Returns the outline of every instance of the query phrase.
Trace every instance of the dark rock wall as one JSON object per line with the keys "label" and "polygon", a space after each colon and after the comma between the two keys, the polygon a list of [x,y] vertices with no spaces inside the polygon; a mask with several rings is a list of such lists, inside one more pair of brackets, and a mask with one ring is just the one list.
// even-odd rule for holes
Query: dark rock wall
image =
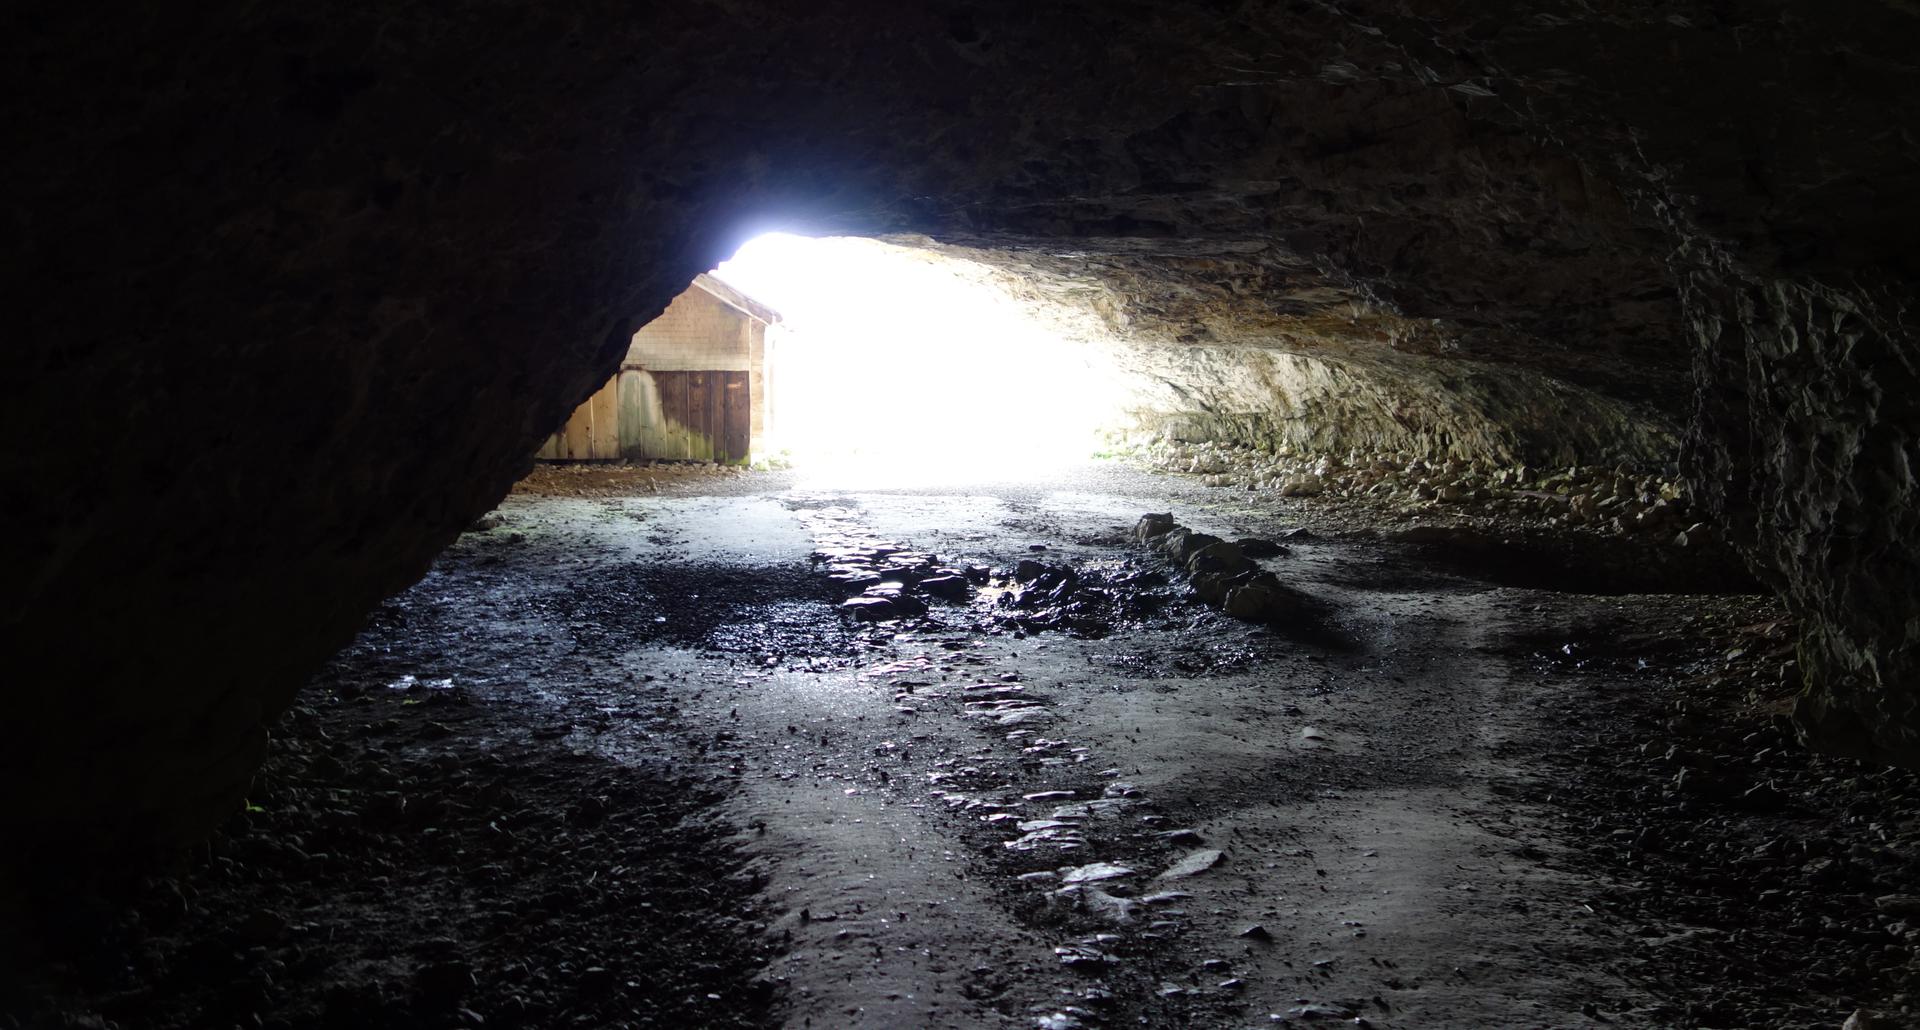
{"label": "dark rock wall", "polygon": [[1911,283],[1872,283],[1863,275],[1842,288],[1824,284],[1693,273],[1687,291],[1689,318],[1703,390],[1691,461],[1715,508],[1723,512],[1759,568],[1797,610],[1813,616],[1803,635],[1800,658],[1810,684],[1795,713],[1808,742],[1825,750],[1899,764],[1920,762],[1920,508],[1916,503],[1916,469],[1920,469],[1920,353]]}
{"label": "dark rock wall", "polygon": [[[57,831],[11,837],[26,843],[83,834],[109,843],[193,840],[243,796],[270,719],[313,665],[350,637],[368,606],[422,574],[432,555],[530,463],[527,442],[552,429],[625,347],[629,333],[711,260],[718,247],[632,203],[641,154],[604,129],[635,114],[561,59],[576,28],[527,11],[440,20],[316,8],[237,11],[209,8],[48,12],[8,42],[10,166],[8,280],[21,291],[4,370],[10,529],[0,546],[19,587],[7,596],[6,635],[25,676],[11,677],[0,764],[9,816]],[[679,205],[691,222],[712,204],[695,196]]]}
{"label": "dark rock wall", "polygon": [[[1363,369],[1413,369],[1414,396],[1459,396],[1421,371],[1463,368],[1544,384],[1517,408],[1572,390],[1645,415],[1650,439],[1688,422],[1699,477],[1812,626],[1806,653],[1818,739],[1912,760],[1912,361],[1915,16],[1902,4],[1798,5],[1541,5],[1210,2],[791,4],[736,0],[713,4],[159,5],[124,10],[29,4],[1,32],[10,334],[4,361],[6,636],[15,664],[0,741],[0,802],[15,839],[144,846],[193,840],[242,797],[268,721],[311,667],[521,473],[538,441],[613,368],[630,332],[756,228],[927,235],[955,245],[1023,251],[1048,268],[1118,284],[1119,316],[1145,340],[1222,355],[1265,350]],[[1420,332],[1359,332],[1388,320]]]}
{"label": "dark rock wall", "polygon": [[1572,18],[1537,12],[1510,19],[1479,11],[1479,29],[1450,13],[1399,24],[1398,36],[1463,50],[1512,83],[1527,115],[1612,179],[1673,240],[1667,259],[1682,293],[1683,341],[1692,352],[1695,390],[1685,457],[1695,488],[1802,619],[1801,672],[1808,687],[1795,714],[1806,741],[1822,749],[1906,765],[1920,764],[1920,557],[1913,502],[1920,350],[1913,319],[1920,262],[1907,241],[1920,219],[1920,122],[1920,9],[1897,3],[1825,7],[1776,3],[1759,5],[1683,4]]}

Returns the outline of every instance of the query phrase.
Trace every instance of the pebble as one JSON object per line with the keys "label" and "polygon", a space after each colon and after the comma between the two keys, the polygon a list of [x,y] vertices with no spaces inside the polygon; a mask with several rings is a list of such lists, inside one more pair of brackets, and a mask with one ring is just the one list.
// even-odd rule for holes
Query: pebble
{"label": "pebble", "polygon": [[1920,895],[1910,894],[1888,894],[1874,898],[1874,905],[1879,910],[1897,915],[1912,916],[1920,916]]}
{"label": "pebble", "polygon": [[1096,946],[1084,943],[1076,943],[1056,947],[1054,951],[1061,964],[1070,967],[1082,967],[1103,965],[1111,961],[1111,956]]}
{"label": "pebble", "polygon": [[1325,493],[1325,481],[1317,474],[1308,473],[1287,477],[1280,489],[1280,495],[1284,497],[1316,497]]}
{"label": "pebble", "polygon": [[1061,905],[1116,923],[1126,923],[1132,920],[1135,912],[1143,903],[1138,900],[1116,896],[1091,884],[1076,884],[1051,892],[1049,896],[1050,903]]}
{"label": "pebble", "polygon": [[1350,1009],[1319,1004],[1305,1004],[1288,1009],[1284,1015],[1270,1017],[1278,1022],[1281,1018],[1312,1020],[1326,1019],[1343,1020],[1355,1018],[1356,1013]]}
{"label": "pebble", "polygon": [[1064,871],[1062,875],[1062,882],[1070,885],[1114,879],[1134,875],[1133,869],[1113,863],[1099,862],[1072,868]]}
{"label": "pebble", "polygon": [[1211,869],[1220,863],[1225,853],[1217,848],[1191,852],[1159,875],[1158,879],[1164,880],[1185,878],[1197,875]]}

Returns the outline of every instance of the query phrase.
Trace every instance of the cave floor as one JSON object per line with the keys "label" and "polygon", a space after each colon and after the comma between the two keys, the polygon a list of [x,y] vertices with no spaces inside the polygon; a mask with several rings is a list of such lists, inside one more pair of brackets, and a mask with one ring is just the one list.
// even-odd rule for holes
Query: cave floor
{"label": "cave floor", "polygon": [[[131,1025],[1014,1027],[1348,1025],[1383,1027],[1836,1026],[1858,1006],[1901,1010],[1912,984],[1916,792],[1912,776],[1798,752],[1777,713],[1788,634],[1774,603],[1752,595],[1601,594],[1518,586],[1428,561],[1321,502],[1254,498],[1102,465],[1051,482],[889,490],[761,473],[538,478],[449,550],[423,582],[386,604],[289,714],[252,805],[184,876],[152,886],[107,968],[59,1003]],[[1286,541],[1268,567],[1325,604],[1316,631],[1241,624],[1190,598],[1129,535],[1140,513],[1166,510],[1203,532]],[[867,623],[835,609],[848,592],[824,574],[819,552],[898,559],[893,548],[980,574],[1031,560],[1101,585],[1104,604],[1075,617],[1009,606],[998,578],[912,617]]]}

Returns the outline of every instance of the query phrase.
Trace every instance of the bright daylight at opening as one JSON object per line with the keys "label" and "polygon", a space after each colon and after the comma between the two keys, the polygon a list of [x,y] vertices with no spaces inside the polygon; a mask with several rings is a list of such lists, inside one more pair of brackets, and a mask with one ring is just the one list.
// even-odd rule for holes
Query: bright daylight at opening
{"label": "bright daylight at opening", "polygon": [[1117,421],[1114,378],[1095,353],[1093,341],[1010,294],[985,265],[858,237],[809,238],[773,232],[754,239],[716,270],[715,277],[777,311],[782,319],[766,334],[766,455],[791,460],[802,475],[890,484],[1033,476],[1090,457],[1100,446],[1099,434]]}

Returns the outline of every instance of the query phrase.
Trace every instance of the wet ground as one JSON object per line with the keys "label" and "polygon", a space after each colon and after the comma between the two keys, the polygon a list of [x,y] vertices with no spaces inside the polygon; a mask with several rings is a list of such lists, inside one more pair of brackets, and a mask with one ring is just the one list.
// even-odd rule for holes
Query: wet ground
{"label": "wet ground", "polygon": [[[1920,935],[1920,794],[1911,775],[1799,752],[1779,715],[1791,669],[1790,629],[1770,601],[1730,591],[1741,577],[1658,576],[1626,541],[1358,529],[1333,499],[1253,498],[1104,465],[1045,482],[905,490],[717,470],[544,470],[450,550],[422,583],[386,604],[288,716],[252,805],[180,876],[148,884],[132,914],[100,913],[75,932],[91,946],[40,975],[41,997],[14,1006],[18,1025],[200,1026],[1387,1027],[1834,1027],[1863,1007],[1913,1026],[1914,946]],[[1204,604],[1131,530],[1149,510],[1233,541],[1312,602],[1310,617],[1253,625]]]}

